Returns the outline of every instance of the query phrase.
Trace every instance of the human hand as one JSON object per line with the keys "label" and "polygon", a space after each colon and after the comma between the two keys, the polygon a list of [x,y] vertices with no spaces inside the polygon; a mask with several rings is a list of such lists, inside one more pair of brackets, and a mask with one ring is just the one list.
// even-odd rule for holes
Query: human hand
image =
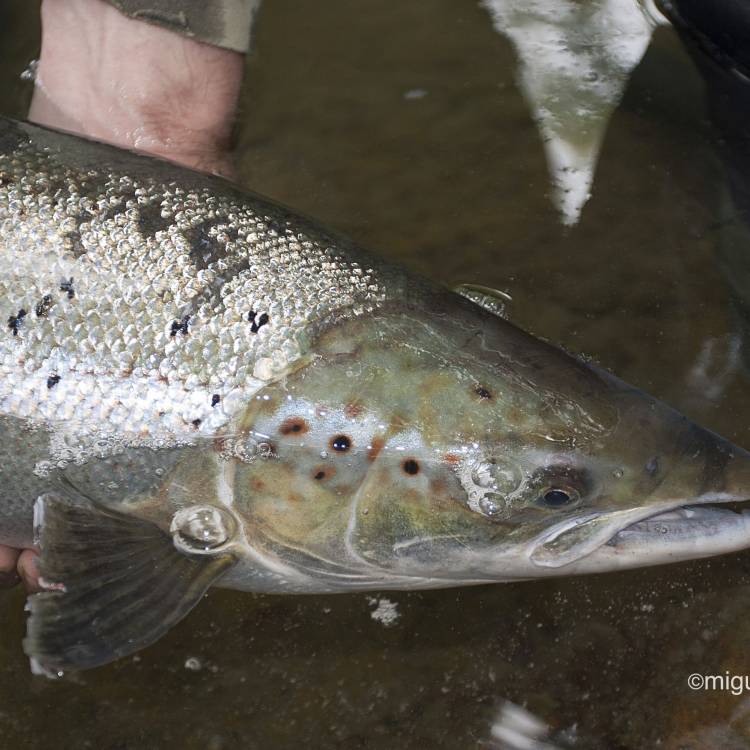
{"label": "human hand", "polygon": [[229,152],[231,131],[244,68],[243,54],[199,42],[157,26],[127,17],[103,0],[44,0],[42,7],[42,44],[29,120],[163,157],[200,170],[233,176]]}

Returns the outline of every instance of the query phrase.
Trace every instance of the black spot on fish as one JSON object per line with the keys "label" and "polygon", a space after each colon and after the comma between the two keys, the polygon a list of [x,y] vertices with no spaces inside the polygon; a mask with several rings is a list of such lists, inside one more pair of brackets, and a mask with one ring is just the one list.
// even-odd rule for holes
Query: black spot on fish
{"label": "black spot on fish", "polygon": [[200,418],[199,418],[192,420],[192,425],[197,429],[200,425],[202,421]]}
{"label": "black spot on fish", "polygon": [[47,382],[47,389],[51,389],[59,383],[61,379],[60,375],[54,374],[48,377]]}
{"label": "black spot on fish", "polygon": [[211,406],[214,407],[220,403],[221,399],[220,395],[216,394],[213,394],[212,397],[211,402]]}
{"label": "black spot on fish", "polygon": [[177,320],[172,322],[170,330],[170,336],[175,337],[177,333],[181,333],[187,335],[189,331],[189,325],[190,315],[185,315],[181,320]]}
{"label": "black spot on fish", "polygon": [[41,300],[37,304],[35,308],[35,313],[37,317],[47,317],[49,311],[54,302],[51,295],[44,295]]}
{"label": "black spot on fish", "polygon": [[173,221],[169,218],[162,217],[162,208],[159,202],[151,204],[138,206],[138,210],[139,214],[138,221],[139,230],[144,237],[154,236],[158,232],[167,229]]}
{"label": "black spot on fish", "polygon": [[72,300],[75,296],[75,291],[73,285],[74,281],[72,276],[71,278],[67,280],[63,279],[63,280],[60,284],[59,290],[67,293],[68,298]]}
{"label": "black spot on fish", "polygon": [[338,452],[347,452],[351,448],[352,444],[351,440],[348,436],[341,434],[343,435],[338,435],[332,438],[330,444],[332,449]]}
{"label": "black spot on fish", "polygon": [[13,332],[13,336],[17,336],[18,332],[23,320],[27,314],[27,312],[25,309],[21,308],[16,315],[11,315],[8,319],[8,327]]}
{"label": "black spot on fish", "polygon": [[254,311],[250,311],[248,314],[248,321],[251,322],[251,333],[257,333],[261,327],[269,322],[269,317],[267,313],[263,313],[259,315]]}
{"label": "black spot on fish", "polygon": [[410,458],[405,460],[402,465],[404,472],[410,475],[414,475],[418,474],[420,470],[419,463],[414,459]]}
{"label": "black spot on fish", "polygon": [[480,399],[484,400],[488,400],[492,398],[492,394],[486,387],[479,385],[475,385],[474,392],[478,395]]}
{"label": "black spot on fish", "polygon": [[297,417],[290,417],[283,421],[279,429],[280,433],[285,435],[294,434],[305,434],[309,429],[307,423],[303,418]]}
{"label": "black spot on fish", "polygon": [[337,473],[334,467],[321,465],[313,468],[313,476],[314,480],[319,481],[326,479],[331,479]]}

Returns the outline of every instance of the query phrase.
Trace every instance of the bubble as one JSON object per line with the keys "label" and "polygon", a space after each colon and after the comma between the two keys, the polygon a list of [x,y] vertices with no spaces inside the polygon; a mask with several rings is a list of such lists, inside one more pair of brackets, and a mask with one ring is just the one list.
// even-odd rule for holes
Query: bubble
{"label": "bubble", "polygon": [[35,464],[33,469],[33,473],[40,478],[44,478],[48,476],[52,472],[55,467],[53,463],[49,461],[40,461]]}
{"label": "bubble", "polygon": [[235,531],[235,523],[233,517],[227,512],[213,506],[193,506],[179,510],[173,517],[170,528],[176,546],[191,552],[211,552],[227,543]]}
{"label": "bubble", "polygon": [[184,667],[189,670],[196,672],[201,670],[203,665],[200,660],[196,657],[189,657],[185,662]]}
{"label": "bubble", "polygon": [[263,458],[267,458],[271,456],[273,451],[272,447],[269,443],[263,442],[257,443],[257,453],[259,457]]}
{"label": "bubble", "polygon": [[487,516],[495,516],[506,510],[509,506],[511,496],[521,487],[522,479],[517,468],[502,457],[488,458],[473,456],[466,459],[460,466],[458,470],[459,479],[467,494],[469,507],[473,510]]}

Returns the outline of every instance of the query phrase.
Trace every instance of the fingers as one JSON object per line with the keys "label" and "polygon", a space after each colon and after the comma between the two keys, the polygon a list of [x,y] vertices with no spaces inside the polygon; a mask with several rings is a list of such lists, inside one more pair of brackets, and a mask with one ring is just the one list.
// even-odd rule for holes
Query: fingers
{"label": "fingers", "polygon": [[30,549],[22,550],[0,545],[0,588],[10,588],[22,581],[29,592],[33,593],[41,590],[39,583],[39,575],[36,562],[38,553]]}
{"label": "fingers", "polygon": [[20,554],[20,550],[4,546],[0,546],[0,588],[9,588],[15,586],[20,580],[17,570],[17,565]]}
{"label": "fingers", "polygon": [[34,593],[40,591],[41,587],[39,583],[39,574],[37,566],[37,555],[36,551],[29,549],[22,550],[18,558],[17,567],[17,572],[29,592]]}

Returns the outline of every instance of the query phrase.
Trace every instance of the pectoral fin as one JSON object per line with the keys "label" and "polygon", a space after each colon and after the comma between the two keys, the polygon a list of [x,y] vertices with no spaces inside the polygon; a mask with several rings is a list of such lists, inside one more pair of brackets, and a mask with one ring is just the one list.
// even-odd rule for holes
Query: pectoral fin
{"label": "pectoral fin", "polygon": [[82,505],[59,495],[45,495],[37,500],[36,517],[38,521],[40,550],[39,570],[45,590],[29,598],[30,614],[24,646],[33,666],[48,674],[64,670],[95,667],[132,653],[156,641],[191,610],[209,587],[236,560],[230,551],[191,553],[177,548],[171,537],[152,522],[91,505]]}

